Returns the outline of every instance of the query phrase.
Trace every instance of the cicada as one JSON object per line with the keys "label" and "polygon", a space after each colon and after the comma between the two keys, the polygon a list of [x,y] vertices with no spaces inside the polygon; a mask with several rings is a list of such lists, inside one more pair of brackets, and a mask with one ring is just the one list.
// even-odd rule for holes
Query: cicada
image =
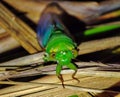
{"label": "cicada", "polygon": [[76,72],[77,74],[77,68],[76,64],[71,61],[76,58],[78,56],[78,52],[77,45],[74,40],[74,38],[70,34],[69,32],[61,21],[59,17],[56,14],[49,12],[47,13],[42,14],[42,15],[39,21],[37,29],[37,34],[38,40],[40,44],[45,50],[46,54],[45,53],[44,60],[47,61],[53,61],[57,62],[56,70],[56,74],[58,78],[59,78],[62,83],[63,88],[64,86],[64,82],[61,72],[63,66],[65,66],[75,71],[72,75],[72,78],[77,80],[78,81],[80,81],[76,78],[75,77]]}

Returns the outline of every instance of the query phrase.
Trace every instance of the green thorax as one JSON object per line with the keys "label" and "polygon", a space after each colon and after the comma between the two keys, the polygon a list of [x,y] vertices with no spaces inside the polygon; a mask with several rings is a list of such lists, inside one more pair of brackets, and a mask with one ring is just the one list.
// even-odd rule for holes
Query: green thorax
{"label": "green thorax", "polygon": [[48,43],[47,44],[45,48],[46,49],[47,57],[46,55],[45,60],[50,61],[56,61],[61,64],[63,64],[63,65],[71,62],[71,59],[73,59],[77,56],[76,43],[74,43],[74,42],[71,38],[66,35],[67,34],[62,33],[62,31],[57,31],[53,33],[50,38]]}
{"label": "green thorax", "polygon": [[67,49],[71,50],[74,49],[76,45],[71,38],[70,38],[66,35],[64,34],[60,31],[56,31],[56,32],[52,34],[50,38],[48,44],[47,42],[46,51],[47,53],[56,52],[64,50],[69,50]]}

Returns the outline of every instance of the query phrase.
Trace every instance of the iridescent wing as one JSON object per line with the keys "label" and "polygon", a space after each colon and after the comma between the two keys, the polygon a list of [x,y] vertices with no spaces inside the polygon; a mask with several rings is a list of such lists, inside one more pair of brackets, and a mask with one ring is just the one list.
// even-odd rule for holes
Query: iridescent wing
{"label": "iridescent wing", "polygon": [[43,48],[44,47],[45,47],[47,43],[48,42],[50,37],[52,33],[54,33],[56,27],[62,30],[64,29],[59,20],[56,16],[55,14],[50,13],[46,13],[42,15],[38,24],[37,31],[37,35],[39,42]]}

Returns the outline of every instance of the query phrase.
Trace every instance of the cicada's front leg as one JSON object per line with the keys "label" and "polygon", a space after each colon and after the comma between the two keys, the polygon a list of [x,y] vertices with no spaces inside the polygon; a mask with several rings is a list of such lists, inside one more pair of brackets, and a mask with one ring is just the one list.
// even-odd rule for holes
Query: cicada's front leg
{"label": "cicada's front leg", "polygon": [[72,75],[73,80],[74,79],[79,83],[80,82],[79,79],[78,80],[75,76],[77,72],[77,67],[74,65],[76,64],[70,63],[66,66],[69,68],[75,71]]}
{"label": "cicada's front leg", "polygon": [[77,70],[74,70],[76,71],[72,74],[72,78],[75,79],[79,84],[80,80],[75,77],[75,76],[77,72]]}
{"label": "cicada's front leg", "polygon": [[65,88],[64,84],[64,80],[62,74],[59,74],[58,77],[62,83],[63,88]]}
{"label": "cicada's front leg", "polygon": [[56,70],[56,74],[59,79],[62,83],[63,88],[65,88],[64,84],[64,80],[62,74],[61,73],[62,65],[58,64],[57,63]]}

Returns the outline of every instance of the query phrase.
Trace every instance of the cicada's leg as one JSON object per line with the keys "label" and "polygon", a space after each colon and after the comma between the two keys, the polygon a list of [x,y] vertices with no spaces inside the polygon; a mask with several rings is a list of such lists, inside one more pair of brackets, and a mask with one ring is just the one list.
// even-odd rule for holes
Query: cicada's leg
{"label": "cicada's leg", "polygon": [[63,88],[65,88],[64,84],[64,80],[62,76],[63,75],[59,73],[61,73],[62,66],[59,64],[57,64],[56,70],[56,74],[59,79],[62,83]]}
{"label": "cicada's leg", "polygon": [[59,76],[58,74],[58,77],[62,83],[63,88],[65,88],[64,83],[64,81],[61,73]]}
{"label": "cicada's leg", "polygon": [[81,81],[75,77],[75,76],[77,72],[77,70],[74,70],[76,71],[72,74],[72,78],[76,80],[77,80],[78,83]]}
{"label": "cicada's leg", "polygon": [[72,63],[70,63],[66,66],[69,68],[75,71],[72,75],[73,80],[74,79],[79,83],[80,82],[79,79],[78,80],[75,76],[77,72],[77,67]]}

